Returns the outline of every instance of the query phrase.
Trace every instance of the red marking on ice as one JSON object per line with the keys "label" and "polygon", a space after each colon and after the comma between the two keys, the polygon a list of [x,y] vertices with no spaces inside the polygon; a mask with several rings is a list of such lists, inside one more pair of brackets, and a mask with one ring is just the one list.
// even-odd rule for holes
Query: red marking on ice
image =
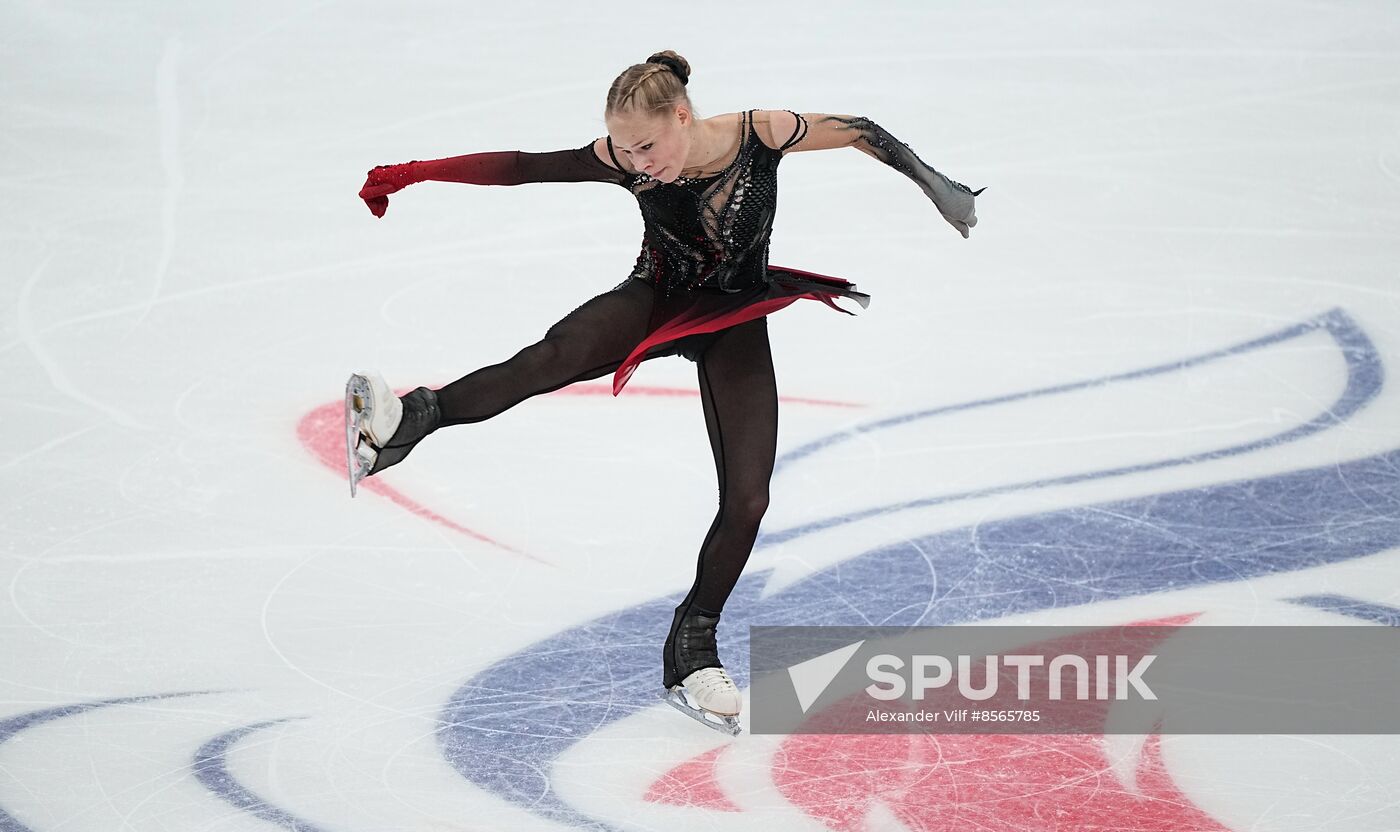
{"label": "red marking on ice", "polygon": [[[304,447],[316,458],[348,482],[345,452],[344,401],[336,401],[313,409],[300,420],[297,430],[298,437]],[[361,481],[357,489],[381,495],[413,514],[480,541],[504,550],[545,564],[549,562],[452,520],[430,509],[377,478],[369,478]],[[635,385],[629,388],[629,395],[668,397],[699,397],[698,389]],[[545,395],[590,396],[613,396],[610,383],[596,384],[575,384]],[[781,396],[779,400],[799,404],[838,407],[863,407],[859,403]],[[402,396],[408,389],[395,392]]]}
{"label": "red marking on ice", "polygon": [[1201,613],[1186,613],[1154,619],[1147,619],[1129,623],[1124,626],[1161,626],[1165,627],[1186,626],[1196,619],[1200,617]]}
{"label": "red marking on ice", "polygon": [[[655,397],[680,397],[699,398],[699,389],[638,385],[627,385],[626,390],[628,396],[637,395]],[[578,383],[545,395],[606,396],[610,398],[614,395],[610,385],[602,384]],[[804,397],[788,396],[779,395],[779,402],[841,408],[859,408],[867,406],[860,403]]]}
{"label": "red marking on ice", "polygon": [[774,777],[785,797],[833,829],[852,832],[866,828],[867,817],[878,802],[907,829],[954,832],[975,829],[985,832],[1036,832],[1054,830],[1110,829],[1122,832],[1227,832],[1226,828],[1196,807],[1175,786],[1160,757],[1160,736],[1152,733],[1145,742],[1136,767],[1135,784],[1118,782],[1103,751],[1101,735],[948,735],[936,737],[907,735],[871,737],[807,735],[784,746],[774,764]]}
{"label": "red marking on ice", "polygon": [[[1103,734],[792,735],[777,749],[772,762],[772,780],[787,799],[832,829],[850,832],[866,829],[877,804],[907,829],[929,832],[1049,832],[1053,830],[1112,829],[1124,832],[1228,832],[1227,828],[1193,805],[1175,785],[1162,760],[1160,735],[1147,736],[1129,783],[1119,782],[1105,753]],[[1132,633],[1137,626],[1181,627],[1198,616],[1189,614],[1101,630],[1024,647],[1022,653],[1111,652],[1139,656],[1163,637],[1155,633],[1145,638]],[[674,768],[653,785],[647,795],[665,794],[694,807],[721,808],[731,805],[713,776],[714,751]],[[1009,679],[1014,692],[1014,674],[1002,678],[998,696],[984,703],[987,708],[1014,707],[1014,702],[999,701]],[[840,703],[811,718],[819,724],[854,704],[864,713],[864,703]],[[1105,720],[1111,701],[1090,705]],[[1058,717],[1081,719],[1083,712]]]}
{"label": "red marking on ice", "polygon": [[720,746],[674,768],[653,783],[646,792],[644,800],[648,802],[705,808],[719,811],[738,812],[742,810],[723,794],[716,781],[714,772],[717,758],[728,746]]}
{"label": "red marking on ice", "polygon": [[[348,482],[346,462],[344,402],[335,402],[312,409],[298,424],[298,438],[310,453]],[[364,479],[358,486],[358,490],[378,493],[411,513],[488,544],[542,563],[548,562],[465,526],[461,525],[415,501],[379,479]]]}

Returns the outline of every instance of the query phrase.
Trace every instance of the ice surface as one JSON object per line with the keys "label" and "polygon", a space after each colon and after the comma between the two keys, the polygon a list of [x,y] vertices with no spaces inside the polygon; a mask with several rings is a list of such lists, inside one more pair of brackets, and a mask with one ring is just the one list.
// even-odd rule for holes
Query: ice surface
{"label": "ice surface", "polygon": [[607,132],[600,115],[609,82],[630,63],[671,47],[692,62],[691,96],[703,116],[755,108],[868,115],[959,182],[985,187],[971,240],[962,240],[909,181],[858,152],[803,153],[784,160],[771,262],[849,278],[874,299],[855,319],[799,303],[769,322],[783,403],[772,509],[719,631],[724,661],[744,685],[748,624],[1112,624],[1196,612],[1198,624],[1375,624],[1400,622],[1400,354],[1400,13],[1386,3],[805,3],[681,5],[16,2],[0,10],[0,237],[0,421],[8,441],[0,459],[0,831],[648,829],[1317,830],[1400,830],[1400,746],[1389,736],[958,738],[717,737],[659,702],[661,642],[715,507],[714,472],[690,362],[648,361],[616,400],[600,381],[531,400],[487,423],[444,430],[350,501],[337,432],[346,375],[374,367],[396,386],[437,385],[510,356],[568,311],[627,276],[641,233],[634,200],[598,184],[482,188],[429,182],[397,195],[380,221],[354,196],[372,165],[490,150],[575,148]]}

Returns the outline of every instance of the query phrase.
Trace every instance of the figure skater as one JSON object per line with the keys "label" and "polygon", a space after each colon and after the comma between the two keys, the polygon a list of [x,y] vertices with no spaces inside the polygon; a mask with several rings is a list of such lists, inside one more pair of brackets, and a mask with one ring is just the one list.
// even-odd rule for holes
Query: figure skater
{"label": "figure skater", "polygon": [[865,308],[870,298],[846,280],[768,264],[769,240],[776,207],[778,163],[789,153],[853,146],[913,180],[964,239],[975,224],[974,192],[923,163],[910,148],[867,117],[763,109],[699,118],[685,91],[691,67],[677,52],[663,51],[621,72],[608,91],[604,116],[608,134],[577,149],[541,153],[491,152],[372,168],[360,195],[377,218],[386,214],[389,194],[425,179],[483,185],[592,181],[619,184],[635,195],[645,224],[641,250],[631,274],[617,286],[585,302],[508,360],[476,370],[438,390],[419,387],[400,399],[377,373],[352,374],[347,386],[347,449],[352,496],[358,481],[402,461],[421,440],[439,428],[487,420],[533,396],[610,374],[616,396],[642,360],[678,354],[697,364],[700,398],[718,475],[719,509],[700,547],[695,582],[677,609],[663,647],[663,698],[719,731],[738,733],[739,692],[717,656],[716,630],[720,614],[750,554],[767,505],[776,449],[778,403],[765,316],[805,297],[852,315],[833,301],[845,297]]}

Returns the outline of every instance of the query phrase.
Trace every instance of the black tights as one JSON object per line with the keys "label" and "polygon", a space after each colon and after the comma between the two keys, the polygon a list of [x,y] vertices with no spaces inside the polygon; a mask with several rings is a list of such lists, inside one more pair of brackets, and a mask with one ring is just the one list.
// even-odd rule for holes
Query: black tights
{"label": "black tights", "polygon": [[[697,363],[701,403],[718,474],[719,509],[700,549],[695,580],[681,607],[719,614],[745,566],[769,501],[769,484],[774,466],[778,411],[776,386],[765,318],[758,318],[715,333],[693,336],[648,352],[645,359],[681,353]],[[634,278],[586,302],[551,327],[542,340],[523,349],[507,361],[477,370],[437,391],[443,426],[477,422],[493,417],[528,398],[586,380],[611,375],[645,335],[652,308],[652,285]]]}

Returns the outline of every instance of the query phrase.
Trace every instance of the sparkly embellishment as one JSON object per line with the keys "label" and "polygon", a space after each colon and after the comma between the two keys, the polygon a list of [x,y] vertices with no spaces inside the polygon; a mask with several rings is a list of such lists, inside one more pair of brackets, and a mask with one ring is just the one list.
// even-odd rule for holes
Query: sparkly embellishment
{"label": "sparkly embellishment", "polygon": [[975,209],[975,198],[983,189],[975,191],[941,173],[921,160],[908,145],[894,137],[876,123],[863,116],[848,118],[828,115],[822,122],[833,121],[844,126],[838,129],[855,131],[858,140],[875,151],[875,157],[917,183],[946,219],[967,238],[969,227],[976,224]]}
{"label": "sparkly embellishment", "polygon": [[736,292],[763,284],[767,279],[768,242],[776,209],[777,167],[783,153],[764,145],[752,125],[752,110],[740,115],[741,134],[738,153],[730,164],[712,176],[691,177],[679,176],[668,184],[642,174],[634,177],[630,186],[639,203],[647,231],[633,275],[652,283],[666,295],[685,290],[708,289]]}

